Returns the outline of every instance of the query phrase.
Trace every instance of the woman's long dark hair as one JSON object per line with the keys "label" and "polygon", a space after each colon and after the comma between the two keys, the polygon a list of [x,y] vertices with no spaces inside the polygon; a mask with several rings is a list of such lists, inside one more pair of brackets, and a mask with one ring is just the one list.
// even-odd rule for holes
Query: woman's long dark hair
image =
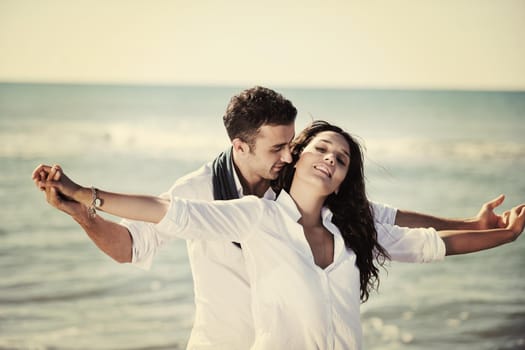
{"label": "woman's long dark hair", "polygon": [[371,207],[366,195],[362,152],[360,144],[349,134],[340,128],[325,121],[317,120],[308,125],[294,140],[291,147],[292,157],[292,163],[284,168],[276,184],[276,189],[289,191],[295,171],[294,167],[304,149],[318,133],[326,131],[333,131],[343,136],[348,143],[350,151],[350,163],[348,172],[339,189],[337,194],[333,193],[326,199],[325,204],[333,213],[332,221],[340,230],[346,246],[354,251],[356,255],[356,263],[360,273],[360,297],[362,302],[367,301],[371,289],[377,289],[379,282],[379,269],[377,265],[382,266],[389,257],[387,252],[381,247],[377,240],[377,232],[374,225],[374,219]]}

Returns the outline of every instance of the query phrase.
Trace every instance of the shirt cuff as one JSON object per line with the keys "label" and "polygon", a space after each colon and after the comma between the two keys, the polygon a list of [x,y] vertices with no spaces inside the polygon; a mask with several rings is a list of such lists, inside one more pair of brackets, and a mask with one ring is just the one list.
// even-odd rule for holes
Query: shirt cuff
{"label": "shirt cuff", "polygon": [[131,264],[142,269],[147,270],[151,268],[153,260],[153,254],[142,254],[148,244],[144,240],[144,234],[135,222],[125,219],[120,222],[120,224],[126,227],[132,239],[132,257]]}
{"label": "shirt cuff", "polygon": [[179,198],[175,197],[171,197],[169,206],[165,215],[160,222],[155,225],[155,229],[164,234],[170,236],[176,235],[176,233],[182,231],[187,221],[187,205],[185,205],[186,200]]}
{"label": "shirt cuff", "polygon": [[434,228],[429,228],[425,230],[428,232],[428,239],[424,249],[424,253],[423,255],[422,262],[426,262],[439,261],[443,260],[446,254],[446,247],[444,242],[437,232]]}

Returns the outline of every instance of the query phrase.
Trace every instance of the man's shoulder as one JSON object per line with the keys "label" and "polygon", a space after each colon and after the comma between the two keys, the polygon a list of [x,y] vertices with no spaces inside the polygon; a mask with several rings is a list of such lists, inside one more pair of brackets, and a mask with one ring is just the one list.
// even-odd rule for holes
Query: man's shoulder
{"label": "man's shoulder", "polygon": [[187,174],[178,179],[173,185],[170,190],[174,195],[185,198],[193,198],[198,199],[211,200],[213,196],[212,173],[211,163],[207,163],[198,168],[198,169]]}
{"label": "man's shoulder", "polygon": [[190,184],[198,182],[210,182],[212,178],[212,170],[211,163],[206,163],[197,169],[179,178],[175,183],[175,185]]}

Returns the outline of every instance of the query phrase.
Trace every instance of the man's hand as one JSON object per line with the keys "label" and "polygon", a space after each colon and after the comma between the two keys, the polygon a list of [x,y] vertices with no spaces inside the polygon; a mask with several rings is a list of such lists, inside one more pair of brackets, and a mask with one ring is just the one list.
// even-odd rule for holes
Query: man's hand
{"label": "man's hand", "polygon": [[88,210],[80,203],[64,196],[54,187],[49,186],[45,188],[46,201],[52,206],[60,210],[73,217],[74,217],[78,214],[80,210]]}
{"label": "man's hand", "polygon": [[62,170],[60,165],[55,165],[51,166],[43,164],[41,164],[34,169],[32,174],[32,178],[36,185],[41,191],[45,191],[45,185],[47,181],[59,181],[62,174]]}
{"label": "man's hand", "polygon": [[525,204],[521,204],[504,213],[504,221],[507,222],[506,228],[510,230],[514,233],[516,239],[523,232],[525,225]]}
{"label": "man's hand", "polygon": [[64,173],[60,165],[55,165],[51,166],[41,164],[33,172],[32,177],[36,185],[40,190],[45,191],[50,187],[56,188],[59,194],[63,199],[78,200],[78,194],[82,187],[74,182],[68,177]]}
{"label": "man's hand", "polygon": [[76,194],[83,188],[70,180],[63,172],[59,165],[52,166],[40,164],[33,172],[32,177],[37,187],[44,192],[48,203],[52,206],[70,215],[84,230],[89,237],[101,251],[120,263],[128,263],[132,261],[132,238],[127,228],[123,226],[105,219],[99,216],[93,217],[89,214],[88,206],[74,199]]}
{"label": "man's hand", "polygon": [[32,178],[38,188],[45,193],[46,201],[52,206],[74,217],[81,210],[85,210],[83,205],[73,199],[75,193],[80,187],[69,179],[63,172],[59,165],[52,166],[41,164],[33,171]]}

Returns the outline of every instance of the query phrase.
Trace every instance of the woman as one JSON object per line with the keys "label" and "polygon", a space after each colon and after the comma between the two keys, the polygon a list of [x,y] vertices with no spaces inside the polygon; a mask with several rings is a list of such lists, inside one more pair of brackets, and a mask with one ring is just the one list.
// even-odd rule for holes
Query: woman
{"label": "woman", "polygon": [[39,184],[49,190],[55,189],[77,201],[90,205],[101,199],[100,209],[118,216],[157,223],[160,230],[178,237],[192,239],[221,239],[241,242],[251,286],[253,315],[256,335],[252,349],[309,349],[313,348],[360,349],[362,337],[359,316],[360,302],[366,300],[378,281],[378,268],[388,258],[401,261],[420,262],[439,260],[446,254],[457,254],[485,249],[508,242],[520,234],[525,224],[525,208],[517,207],[504,216],[508,226],[504,229],[477,232],[461,231],[437,232],[432,229],[405,229],[393,226],[375,224],[365,190],[362,155],[359,144],[348,134],[339,128],[322,121],[316,121],[306,128],[293,143],[293,162],[283,173],[277,186],[283,189],[275,202],[250,196],[239,200],[207,203],[173,198],[169,201],[154,197],[115,194],[78,186],[55,168],[47,177],[56,180]]}

